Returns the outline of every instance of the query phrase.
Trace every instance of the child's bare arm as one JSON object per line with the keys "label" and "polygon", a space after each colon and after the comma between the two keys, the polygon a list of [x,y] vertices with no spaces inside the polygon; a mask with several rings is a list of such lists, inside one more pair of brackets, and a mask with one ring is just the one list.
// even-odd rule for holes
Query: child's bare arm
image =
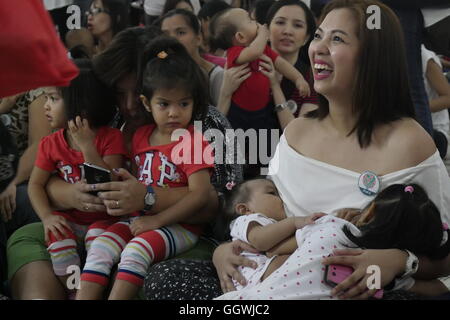
{"label": "child's bare arm", "polygon": [[283,58],[280,56],[278,56],[274,63],[276,70],[286,78],[295,83],[297,88],[299,91],[301,96],[309,96],[310,94],[309,84],[306,81],[300,72],[296,68]]}
{"label": "child's bare arm", "polygon": [[258,32],[256,37],[251,44],[242,51],[239,56],[236,60],[236,64],[242,64],[250,62],[255,60],[259,58],[263,53],[268,41],[269,35],[267,27],[264,25],[258,25]]}
{"label": "child's bare arm", "polygon": [[35,211],[41,220],[43,220],[51,215],[53,210],[50,205],[45,189],[45,187],[51,175],[51,173],[35,166],[34,165],[30,178],[28,186],[28,192],[31,203]]}
{"label": "child's bare arm", "polygon": [[267,251],[266,254],[269,258],[270,257],[277,255],[288,255],[293,253],[298,247],[297,241],[295,236],[291,236],[282,241]]}
{"label": "child's bare arm", "polygon": [[304,217],[290,217],[266,226],[262,226],[257,223],[250,224],[247,233],[247,238],[252,246],[261,251],[265,252],[277,245],[282,241],[294,234],[297,229],[300,229],[307,225],[312,224],[321,217],[325,215],[324,213],[317,213]]}
{"label": "child's bare arm", "polygon": [[34,166],[28,186],[28,192],[30,200],[35,211],[40,218],[44,226],[45,243],[48,243],[49,239],[49,232],[53,234],[58,240],[60,240],[67,235],[66,230],[71,228],[66,221],[66,219],[60,216],[52,214],[53,211],[50,205],[48,197],[45,190],[45,187],[50,177],[51,173],[35,166]]}
{"label": "child's bare arm", "polygon": [[265,226],[263,226],[255,222],[250,223],[247,233],[247,238],[250,244],[258,250],[263,252],[267,251],[295,233],[296,229],[295,222],[295,218],[291,217],[278,222]]}
{"label": "child's bare arm", "polygon": [[210,188],[213,188],[210,182],[210,176],[206,168],[192,174],[188,179],[188,191],[186,195],[175,204],[157,214],[150,216],[141,217],[132,222],[131,230],[135,236],[143,232],[160,228],[164,226],[183,222],[187,220],[207,206],[210,199],[206,196],[210,193]]}
{"label": "child's bare arm", "polygon": [[[94,143],[96,134],[90,127],[87,119],[81,119],[81,117],[77,116],[74,122],[72,119],[68,124],[68,129],[71,135],[77,144],[83,154],[84,161],[110,170],[115,168],[119,168],[123,166],[123,156],[119,154],[114,155],[110,155],[102,157],[99,153]],[[112,177],[113,180],[117,180],[117,178],[114,174]]]}

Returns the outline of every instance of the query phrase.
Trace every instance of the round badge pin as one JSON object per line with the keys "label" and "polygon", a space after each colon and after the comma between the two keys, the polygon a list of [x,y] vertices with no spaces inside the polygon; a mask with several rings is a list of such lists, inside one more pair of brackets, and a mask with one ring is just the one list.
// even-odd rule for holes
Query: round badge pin
{"label": "round badge pin", "polygon": [[370,171],[364,171],[360,176],[358,180],[358,186],[361,192],[367,196],[371,196],[375,195],[379,192],[380,186],[380,182],[378,176],[374,173]]}

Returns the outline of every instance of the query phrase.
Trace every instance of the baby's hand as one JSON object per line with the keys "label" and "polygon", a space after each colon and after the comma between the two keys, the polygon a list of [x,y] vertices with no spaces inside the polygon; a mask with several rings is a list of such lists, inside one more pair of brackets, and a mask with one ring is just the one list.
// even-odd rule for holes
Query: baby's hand
{"label": "baby's hand", "polygon": [[68,128],[71,135],[77,145],[82,151],[90,147],[94,146],[94,141],[96,134],[90,127],[87,119],[82,119],[78,115],[75,120],[70,120],[68,123]]}
{"label": "baby's hand", "polygon": [[269,39],[269,32],[266,24],[262,25],[258,23],[257,35],[264,38],[268,41]]}
{"label": "baby's hand", "polygon": [[159,229],[161,226],[156,216],[144,216],[136,219],[131,223],[130,228],[131,231],[134,236],[137,236],[142,233],[148,231],[152,230]]}
{"label": "baby's hand", "polygon": [[315,213],[315,214],[305,217],[295,217],[294,219],[295,225],[297,229],[300,229],[307,225],[314,224],[315,221],[320,218],[326,215],[325,213]]}
{"label": "baby's hand", "polygon": [[296,82],[296,86],[299,91],[300,96],[302,97],[306,97],[310,95],[310,87],[303,77],[299,77]]}

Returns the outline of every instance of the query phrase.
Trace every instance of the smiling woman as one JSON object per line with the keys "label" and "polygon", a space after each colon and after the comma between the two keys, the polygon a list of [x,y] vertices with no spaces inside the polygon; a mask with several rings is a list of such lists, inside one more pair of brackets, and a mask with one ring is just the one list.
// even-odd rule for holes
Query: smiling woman
{"label": "smiling woman", "polygon": [[[414,109],[409,92],[403,36],[399,21],[390,8],[375,0],[333,0],[325,7],[319,25],[309,48],[309,56],[312,64],[317,64],[313,72],[315,76],[314,88],[320,95],[319,108],[290,122],[286,128],[269,167],[269,172],[284,202],[287,216],[305,216],[312,212],[326,212],[335,215],[340,208],[362,208],[370,202],[376,194],[392,184],[405,183],[416,183],[422,186],[439,209],[442,221],[449,223],[450,181],[432,139],[414,119]],[[325,259],[324,264],[342,264],[352,266],[355,270],[349,279],[336,287],[335,293],[343,293],[342,298],[367,298],[375,294],[375,290],[369,290],[366,285],[369,276],[365,273],[369,265],[379,265],[381,270],[381,287],[386,285],[399,275],[411,275],[412,271],[407,266],[407,254],[397,249],[344,251],[338,252],[346,257],[336,256]],[[215,250],[213,259],[224,291],[234,290],[231,279],[245,281],[235,266],[240,265],[248,266],[249,262],[233,253],[241,243],[223,244]],[[419,273],[427,272],[433,278],[440,274],[450,274],[449,255],[446,259],[430,262],[421,256]],[[366,29],[366,12],[369,5],[377,5],[380,9],[383,25],[381,29]],[[368,175],[367,171],[376,176],[380,189],[369,196],[364,193],[363,186],[358,187],[358,181]]]}

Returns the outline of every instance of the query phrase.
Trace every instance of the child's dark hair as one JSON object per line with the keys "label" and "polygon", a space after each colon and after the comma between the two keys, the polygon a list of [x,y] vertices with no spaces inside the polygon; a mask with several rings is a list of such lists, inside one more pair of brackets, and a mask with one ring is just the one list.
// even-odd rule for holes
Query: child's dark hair
{"label": "child's dark hair", "polygon": [[206,76],[195,61],[194,61],[185,48],[179,41],[173,38],[165,36],[159,36],[149,43],[144,56],[148,58],[148,62],[144,70],[142,90],[143,95],[150,101],[153,95],[155,90],[162,88],[167,89],[171,89],[180,87],[185,89],[192,94],[194,104],[191,122],[195,120],[203,120],[206,115],[209,101],[208,88],[208,82]]}
{"label": "child's dark hair", "polygon": [[343,228],[344,233],[353,243],[359,247],[371,249],[385,249],[389,248],[406,249],[419,255],[424,255],[432,259],[443,259],[450,253],[450,243],[448,240],[442,245],[444,235],[443,226],[439,211],[432,201],[429,199],[425,191],[418,185],[414,184],[408,185],[400,184],[396,184],[388,187],[381,191],[378,195],[365,210],[374,210],[374,219],[369,223],[360,227],[361,232],[361,236],[354,236],[347,227]]}
{"label": "child's dark hair", "polygon": [[262,179],[266,180],[266,177],[262,176],[257,176],[257,177],[247,180],[233,186],[231,186],[230,190],[225,190],[221,198],[220,209],[220,213],[217,219],[217,224],[220,225],[221,232],[217,232],[221,235],[221,239],[217,239],[224,241],[230,239],[230,223],[240,215],[236,213],[236,205],[239,203],[247,203],[250,199],[252,192],[248,185],[248,182]]}
{"label": "child's dark hair", "polygon": [[226,50],[233,46],[233,39],[238,30],[237,26],[232,23],[225,23],[224,17],[229,11],[235,8],[229,8],[219,12],[213,16],[210,22],[209,27],[210,39],[209,37],[210,47]]}
{"label": "child's dark hair", "polygon": [[91,128],[96,128],[108,125],[112,120],[117,112],[114,106],[114,96],[108,87],[104,83],[100,81],[94,73],[91,62],[87,59],[76,59],[72,60],[79,69],[79,75],[71,81],[69,86],[59,88],[64,103],[66,115],[68,120],[73,120],[78,116],[87,119]]}

